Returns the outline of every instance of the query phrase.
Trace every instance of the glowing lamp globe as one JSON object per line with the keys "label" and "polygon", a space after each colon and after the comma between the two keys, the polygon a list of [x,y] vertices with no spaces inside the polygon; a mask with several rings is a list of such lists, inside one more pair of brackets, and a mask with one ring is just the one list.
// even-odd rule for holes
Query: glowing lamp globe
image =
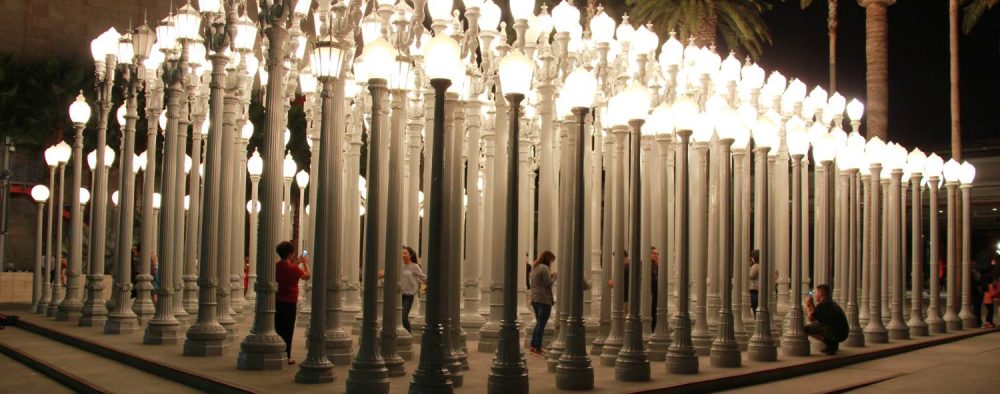
{"label": "glowing lamp globe", "polygon": [[[152,205],[154,209],[160,209],[162,201],[162,196],[159,192],[154,192]],[[81,192],[83,191],[82,189]]]}
{"label": "glowing lamp globe", "polygon": [[71,147],[64,141],[60,141],[60,143],[55,146],[55,151],[57,160],[63,164],[69,163],[68,162],[71,157],[72,153]]}
{"label": "glowing lamp globe", "polygon": [[918,173],[922,173],[926,167],[927,157],[919,148],[914,148],[907,156],[907,169],[909,173],[913,174]]}
{"label": "glowing lamp globe", "polygon": [[590,22],[590,28],[592,35],[592,39],[597,43],[609,43],[613,38],[615,27],[615,21],[602,10],[602,11],[592,18]]}
{"label": "glowing lamp globe", "polygon": [[342,66],[342,50],[334,45],[332,41],[325,40],[318,43],[311,53],[310,62],[311,69],[316,76],[320,78],[327,77],[331,77],[335,78],[339,77]]}
{"label": "glowing lamp globe", "polygon": [[664,43],[661,48],[661,53],[659,59],[660,63],[664,66],[675,66],[679,65],[682,59],[684,50],[683,45],[676,37],[675,33],[671,32],[670,36]]}
{"label": "glowing lamp globe", "polygon": [[308,185],[310,178],[309,174],[304,171],[299,171],[295,176],[295,180],[298,187],[301,189],[305,188]]}
{"label": "glowing lamp globe", "polygon": [[[521,20],[519,19],[528,20],[534,15],[535,4],[536,0],[511,0],[509,3],[510,12],[514,20]],[[443,0],[446,1],[451,5],[451,0]]]}
{"label": "glowing lamp globe", "polygon": [[493,0],[486,0],[480,7],[480,17],[478,21],[478,25],[481,30],[496,31],[501,19],[501,10]]}
{"label": "glowing lamp globe", "polygon": [[91,108],[86,102],[84,97],[81,92],[73,103],[69,106],[69,113],[71,121],[75,124],[80,125],[86,124],[88,122],[91,115]]}
{"label": "glowing lamp globe", "polygon": [[623,43],[631,43],[635,30],[633,26],[629,23],[623,19],[623,22],[617,27],[616,32],[616,36],[617,40]]}
{"label": "glowing lamp globe", "polygon": [[80,204],[83,205],[87,204],[90,200],[91,196],[89,190],[84,188],[81,188],[79,194]]}
{"label": "glowing lamp globe", "polygon": [[117,190],[112,193],[111,198],[112,202],[114,206],[118,206],[119,202],[119,193]]}
{"label": "glowing lamp globe", "polygon": [[251,156],[247,162],[247,170],[249,175],[258,177],[262,175],[263,167],[263,161],[257,150],[254,150]]}
{"label": "glowing lamp globe", "polygon": [[505,93],[527,95],[530,90],[535,63],[518,49],[516,49],[502,58],[498,66],[498,72],[502,87]]}
{"label": "glowing lamp globe", "polygon": [[[297,0],[297,1],[293,10],[294,13],[300,15],[306,15],[311,7],[312,0]],[[385,0],[380,0],[383,1]]]}
{"label": "glowing lamp globe", "polygon": [[294,177],[297,169],[297,165],[292,157],[289,152],[285,157],[283,161],[283,170],[282,174],[285,179],[290,180]]}
{"label": "glowing lamp globe", "polygon": [[854,122],[859,122],[863,116],[864,110],[864,104],[855,98],[848,103],[846,107],[848,119]]}
{"label": "glowing lamp globe", "polygon": [[946,182],[959,182],[961,173],[961,165],[952,158],[943,165],[943,174]]}
{"label": "glowing lamp globe", "polygon": [[671,107],[666,104],[666,102],[663,102],[654,109],[644,125],[644,129],[648,128],[653,133],[657,135],[669,135],[673,133],[674,129],[674,116]]}
{"label": "glowing lamp globe", "polygon": [[964,161],[960,168],[959,176],[959,180],[962,185],[970,185],[973,183],[976,173],[975,167],[970,163],[968,161]]}
{"label": "glowing lamp globe", "polygon": [[[433,37],[424,48],[425,69],[428,78],[432,79],[440,79],[453,80],[457,75],[464,74],[464,69],[460,57],[460,48],[457,42],[450,37],[444,34],[440,34]],[[506,85],[503,89],[507,90]]]}
{"label": "glowing lamp globe", "polygon": [[123,127],[125,126],[126,120],[125,116],[127,111],[125,105],[124,104],[120,106],[119,106],[116,112],[116,121],[117,119],[119,125]]}
{"label": "glowing lamp globe", "polygon": [[683,130],[693,131],[697,124],[699,110],[698,105],[687,96],[683,96],[674,102],[672,109],[675,121],[674,122],[675,127],[678,131]]}
{"label": "glowing lamp globe", "polygon": [[[198,0],[198,8],[204,13],[216,13],[220,12],[221,8],[220,0]],[[310,0],[303,0],[299,2],[307,2]]]}
{"label": "glowing lamp globe", "polygon": [[130,63],[135,56],[135,52],[134,47],[132,41],[132,36],[129,32],[120,37],[117,47],[117,58],[124,62]]}
{"label": "glowing lamp globe", "polygon": [[[239,18],[236,28],[236,35],[233,42],[237,50],[244,51],[249,51],[253,49],[257,36],[257,25],[245,14]],[[256,67],[248,67],[248,70],[252,72],[256,70]]]}
{"label": "glowing lamp globe", "polygon": [[387,41],[383,37],[379,37],[365,46],[362,56],[365,58],[365,64],[368,68],[369,80],[374,79],[381,79],[386,81],[390,78],[398,51]]}
{"label": "glowing lamp globe", "polygon": [[820,163],[828,162],[834,159],[835,152],[833,145],[833,137],[826,133],[820,136],[816,142],[812,144],[812,150],[814,159]]}
{"label": "glowing lamp globe", "polygon": [[59,155],[56,146],[52,146],[44,150],[44,157],[46,164],[50,167],[56,167],[59,163]]}
{"label": "glowing lamp globe", "polygon": [[261,209],[261,203],[258,201],[248,201],[246,205],[246,210],[247,208],[248,213],[252,214],[256,212],[257,213],[259,213]]}
{"label": "glowing lamp globe", "polygon": [[98,37],[91,41],[91,52],[95,62],[104,62],[108,56],[117,56],[118,43],[120,42],[121,35],[112,27],[98,36]]}
{"label": "glowing lamp globe", "polygon": [[241,129],[241,133],[240,135],[241,139],[245,140],[249,140],[252,136],[254,132],[254,127],[252,123],[252,122],[247,121]]}
{"label": "glowing lamp globe", "polygon": [[560,97],[565,100],[567,105],[571,108],[588,108],[592,107],[597,88],[597,80],[593,73],[582,68],[578,68],[567,76]]}
{"label": "glowing lamp globe", "polygon": [[427,3],[428,10],[430,15],[433,20],[449,20],[450,22],[452,7],[452,0],[429,0]]}
{"label": "glowing lamp globe", "polygon": [[924,162],[925,166],[923,172],[926,177],[941,177],[944,163],[942,158],[935,153],[930,154]]}
{"label": "glowing lamp globe", "polygon": [[881,164],[885,159],[884,154],[885,156],[886,145],[879,137],[875,136],[870,139],[866,144],[865,151],[866,161],[871,164]]}
{"label": "glowing lamp globe", "polygon": [[40,203],[48,200],[50,196],[50,192],[48,188],[44,185],[35,185],[31,190],[31,196],[33,200]]}
{"label": "glowing lamp globe", "polygon": [[752,136],[755,144],[759,147],[765,147],[770,148],[774,146],[778,137],[777,134],[777,127],[774,122],[770,120],[767,116],[761,116],[752,129]]}
{"label": "glowing lamp globe", "polygon": [[633,83],[623,91],[624,103],[624,117],[628,120],[644,120],[648,114],[650,106],[651,94],[650,89],[643,84],[637,83]]}

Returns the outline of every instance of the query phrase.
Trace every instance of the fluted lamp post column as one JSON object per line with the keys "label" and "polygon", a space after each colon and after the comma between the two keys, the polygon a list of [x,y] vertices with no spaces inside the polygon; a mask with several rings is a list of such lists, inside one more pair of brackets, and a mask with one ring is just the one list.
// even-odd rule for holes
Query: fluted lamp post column
{"label": "fluted lamp post column", "polygon": [[46,217],[45,212],[46,203],[50,195],[49,188],[44,185],[37,185],[32,188],[30,193],[32,198],[37,204],[36,235],[35,258],[32,293],[32,302],[37,309],[42,296],[43,272],[43,266],[42,262],[43,256],[43,248],[47,239],[43,238]]}
{"label": "fluted lamp post column", "polygon": [[138,118],[137,107],[138,91],[144,79],[146,70],[142,63],[151,51],[154,43],[155,35],[147,26],[143,25],[121,39],[118,46],[119,58],[130,63],[123,63],[123,72],[126,82],[125,122],[122,140],[122,149],[119,170],[119,181],[118,249],[116,265],[117,284],[115,288],[117,300],[114,310],[109,313],[104,329],[105,333],[130,333],[139,330],[139,322],[137,316],[131,309],[130,296],[132,288],[131,244],[133,231],[135,179],[136,167],[134,161],[136,123]]}
{"label": "fluted lamp post column", "polygon": [[[40,277],[37,283],[40,287],[41,293],[38,301],[35,306],[35,313],[42,314],[47,314],[50,304],[57,302],[54,296],[54,286],[56,285],[53,268],[53,264],[58,264],[58,260],[53,258],[52,254],[53,250],[53,225],[54,209],[57,204],[49,204],[48,212],[44,222],[46,223],[44,260],[45,260],[44,266],[36,269],[36,276]],[[46,149],[44,153],[49,169],[49,185],[45,190],[51,190],[54,195],[56,189],[55,182],[56,176],[55,176],[58,165],[58,159],[54,145]],[[81,130],[84,126],[85,121],[77,125]],[[87,116],[89,119],[89,107],[87,107]],[[82,96],[77,101],[82,101]],[[82,105],[87,105],[84,101]]]}
{"label": "fluted lamp post column", "polygon": [[102,326],[106,320],[108,312],[104,300],[104,286],[103,282],[105,261],[106,218],[108,198],[107,175],[109,163],[104,163],[107,148],[106,139],[108,117],[111,111],[112,95],[117,57],[117,48],[120,34],[112,28],[102,34],[92,42],[92,52],[96,63],[98,91],[97,99],[99,108],[98,118],[96,156],[103,161],[97,166],[94,181],[94,200],[92,204],[89,258],[89,267],[86,285],[87,296],[82,308],[79,326]]}
{"label": "fluted lamp post column", "polygon": [[956,202],[961,170],[961,166],[955,159],[951,159],[943,165],[943,172],[947,194],[946,220],[947,226],[946,255],[947,272],[946,297],[946,309],[943,319],[945,321],[947,330],[952,331],[962,330],[962,322],[958,314],[956,287],[957,283],[956,272],[957,245],[956,238]]}
{"label": "fluted lamp post column", "polygon": [[[760,269],[759,294],[764,295],[771,294],[771,270],[772,262],[768,254],[767,223],[769,215],[767,211],[769,197],[768,192],[767,153],[777,142],[777,134],[774,123],[763,115],[753,127],[753,139],[756,146],[754,152],[756,161],[754,178],[755,186],[754,199],[755,249],[760,250]],[[763,296],[756,315],[754,333],[748,345],[748,358],[752,361],[777,361],[777,350],[771,332],[771,315],[768,297]]]}
{"label": "fluted lamp post column", "polygon": [[[82,175],[82,169],[84,157],[83,150],[83,133],[85,126],[91,115],[91,107],[85,102],[82,92],[70,106],[69,112],[75,131],[72,154],[63,157],[72,157],[73,161],[70,191],[70,213],[71,217],[70,240],[70,251],[68,284],[71,288],[68,293],[67,300],[63,300],[62,309],[67,320],[78,316],[82,307],[76,287],[79,283],[75,279],[80,271],[82,266],[83,209],[79,205]],[[57,206],[62,205],[60,201],[64,192],[60,190],[57,196]],[[51,252],[49,252],[49,264],[59,264],[58,260],[51,258]],[[53,286],[50,302],[56,303],[55,290]],[[46,266],[47,273],[51,270],[51,266]],[[49,304],[50,310],[53,304]]]}
{"label": "fluted lamp post column", "polygon": [[894,286],[892,290],[891,305],[891,319],[887,326],[890,339],[909,339],[909,330],[903,319],[903,314],[905,290],[905,279],[903,273],[905,269],[900,246],[904,241],[901,236],[900,228],[900,216],[903,208],[900,203],[900,183],[906,163],[906,150],[900,145],[891,143],[886,153],[888,168],[891,169],[888,191],[888,223],[887,227],[889,264]]}
{"label": "fluted lamp post column", "polygon": [[[351,365],[346,382],[348,392],[369,393],[387,393],[389,389],[388,371],[377,344],[377,306],[378,288],[377,284],[379,236],[383,230],[379,221],[381,206],[379,200],[384,197],[379,194],[377,187],[373,187],[368,196],[364,227],[364,243],[363,286],[361,336],[359,340],[359,349]],[[371,125],[369,132],[369,144],[373,147],[383,146],[381,139],[386,137],[383,133],[389,131],[381,129],[384,123],[382,119],[387,115],[388,109],[383,106],[387,92],[387,82],[392,71],[398,51],[384,38],[380,37],[365,45],[363,54],[369,75],[368,88],[372,96]],[[369,149],[367,181],[372,185],[378,185],[380,176],[380,149]],[[434,265],[444,264],[443,260]]]}
{"label": "fluted lamp post column", "polygon": [[785,356],[808,356],[810,352],[810,344],[804,329],[804,316],[802,306],[802,269],[804,261],[801,257],[805,251],[801,248],[801,227],[808,224],[801,220],[801,206],[806,203],[801,197],[801,191],[803,187],[801,180],[802,160],[809,151],[809,143],[808,136],[804,128],[791,128],[786,133],[786,141],[792,162],[791,197],[791,270],[791,302],[785,318],[785,328],[781,341],[781,347]]}
{"label": "fluted lamp post column", "polygon": [[938,193],[944,162],[937,154],[933,153],[926,158],[923,174],[926,178],[929,195],[929,217],[928,221],[929,229],[928,235],[929,241],[929,302],[926,321],[930,334],[940,334],[946,332],[946,326],[941,314],[940,301],[940,280],[938,276],[940,265],[939,258],[940,254],[938,208]]}
{"label": "fluted lamp post column", "polygon": [[698,107],[690,98],[682,97],[675,102],[671,108],[675,120],[676,132],[679,137],[678,155],[676,159],[676,173],[675,220],[674,229],[678,231],[676,238],[677,242],[675,246],[678,265],[677,270],[677,311],[675,315],[676,323],[673,340],[667,352],[667,371],[676,374],[693,374],[698,372],[699,361],[691,340],[691,323],[689,311],[689,265],[688,202],[689,173],[688,166],[688,150],[690,138],[698,119]]}
{"label": "fluted lamp post column", "polygon": [[503,313],[497,350],[490,369],[487,388],[489,393],[528,392],[528,381],[527,366],[519,346],[519,332],[517,320],[517,309],[518,267],[521,263],[521,258],[517,254],[518,202],[519,187],[518,152],[513,144],[519,139],[520,133],[521,111],[520,106],[525,96],[529,92],[534,71],[534,62],[518,48],[504,56],[498,65],[499,80],[510,108],[507,164],[506,213],[504,239]]}
{"label": "fluted lamp post column", "polygon": [[630,286],[629,309],[626,321],[624,341],[615,364],[615,379],[622,381],[646,381],[650,379],[650,366],[642,335],[642,323],[640,319],[640,304],[643,294],[649,289],[643,289],[640,282],[643,256],[647,256],[641,245],[642,213],[641,189],[640,163],[641,157],[640,150],[641,130],[649,111],[651,92],[643,83],[633,83],[621,93],[624,113],[620,114],[628,120],[631,136],[629,145],[630,155],[629,171],[630,184],[629,197],[630,223],[628,248],[631,258],[628,282]]}
{"label": "fluted lamp post column", "polygon": [[[670,107],[665,101],[651,111],[652,112],[643,127],[656,134],[656,140],[660,154],[659,171],[654,171],[652,175],[660,178],[663,212],[662,221],[651,224],[660,227],[661,236],[657,240],[658,250],[672,251],[672,240],[676,232],[673,227],[672,216],[672,209],[668,208],[666,204],[674,204],[672,189],[667,183],[672,181],[672,177],[668,177],[668,156],[673,149],[673,120]],[[668,259],[664,255],[657,272],[657,305],[653,312],[656,316],[656,324],[653,328],[653,332],[649,339],[649,360],[654,361],[666,361],[666,352],[672,340],[670,336],[668,301],[669,295],[670,265],[666,263]],[[594,187],[598,187],[599,183],[595,181]]]}
{"label": "fluted lamp post column", "polygon": [[[312,311],[310,315],[306,358],[294,377],[297,383],[327,383],[336,380],[333,364],[327,357],[325,336],[327,325],[327,287],[337,285],[329,282],[328,270],[339,274],[340,266],[339,233],[341,217],[340,189],[342,176],[335,163],[343,157],[339,143],[342,137],[334,135],[336,131],[335,123],[344,120],[334,118],[334,87],[342,69],[343,52],[331,36],[324,36],[314,49],[310,58],[312,71],[318,78],[321,84],[319,156],[312,159],[318,161],[318,173],[312,184],[317,196],[316,205],[311,208],[316,216],[315,239],[321,242],[314,242],[313,261],[313,287],[314,295],[311,300]],[[343,118],[343,112],[337,113]],[[335,323],[339,329],[339,320]],[[332,319],[339,319],[336,314]],[[338,144],[334,146],[335,138]]]}
{"label": "fluted lamp post column", "polygon": [[[881,219],[882,199],[880,195],[880,188],[883,156],[885,155],[886,145],[877,136],[872,138],[866,143],[865,152],[865,158],[869,165],[870,177],[870,200],[866,202],[870,207],[869,224],[868,222],[870,239],[866,241],[870,246],[869,272],[869,294],[868,323],[864,329],[865,343],[888,343],[888,333],[882,321],[882,275],[889,275],[882,271],[882,247],[881,242],[882,232]],[[820,145],[815,147],[818,151]]]}
{"label": "fluted lamp post column", "polygon": [[254,286],[257,296],[253,325],[248,336],[241,342],[237,367],[242,370],[265,370],[282,369],[286,363],[284,342],[274,329],[274,320],[277,285],[275,279],[274,248],[280,241],[282,192],[281,177],[283,115],[285,70],[283,64],[287,44],[289,39],[287,26],[292,9],[291,0],[260,2],[258,11],[259,21],[268,39],[269,45],[266,63],[269,77],[265,105],[267,121],[261,145],[265,165],[261,185],[263,193],[261,200],[264,221],[260,227],[264,229],[261,241],[258,246],[257,261],[250,261],[258,267],[259,280]]}
{"label": "fluted lamp post column", "polygon": [[[926,156],[918,147],[908,154],[908,163],[910,175],[911,198],[911,240],[912,244],[911,249],[911,310],[908,325],[911,337],[929,335],[929,327],[923,316],[923,288],[922,284],[923,272],[923,257],[924,245],[923,238],[922,189],[921,182],[926,164]],[[936,271],[932,271],[932,277],[936,275]]]}
{"label": "fluted lamp post column", "polygon": [[572,155],[570,168],[565,169],[573,179],[570,183],[573,188],[572,197],[564,208],[571,223],[566,228],[570,228],[566,257],[568,273],[569,314],[566,321],[564,345],[564,350],[556,367],[556,388],[561,389],[574,389],[578,390],[593,389],[594,374],[590,358],[587,353],[583,312],[583,284],[587,269],[583,257],[590,251],[585,250],[584,205],[584,153],[588,140],[586,120],[596,94],[597,82],[593,74],[583,69],[578,69],[569,74],[560,95],[566,100],[576,118],[576,129],[567,142],[565,153]]}
{"label": "fluted lamp post column", "polygon": [[258,220],[261,209],[260,202],[258,199],[258,187],[263,171],[263,160],[257,150],[256,149],[247,160],[247,172],[250,178],[251,194],[249,202],[248,200],[249,226],[250,234],[248,240],[248,257],[249,267],[247,275],[247,281],[248,287],[246,297],[248,304],[252,309],[256,304],[256,292],[253,287],[256,283],[257,273],[257,268],[256,261],[258,250],[258,236],[259,232]]}
{"label": "fluted lamp post column", "polygon": [[979,317],[974,313],[971,296],[971,272],[973,261],[971,246],[971,228],[970,224],[971,208],[970,192],[976,173],[975,167],[966,160],[961,166],[959,176],[962,205],[961,228],[962,239],[961,260],[960,265],[962,269],[962,308],[959,316],[962,321],[963,329],[970,329],[979,327]]}
{"label": "fluted lamp post column", "polygon": [[847,229],[846,233],[848,237],[846,248],[848,252],[843,265],[843,274],[847,276],[843,282],[847,288],[842,292],[846,305],[846,311],[848,323],[848,335],[845,342],[845,346],[854,347],[861,347],[865,346],[864,334],[859,321],[858,289],[859,269],[864,263],[858,260],[856,251],[858,246],[855,241],[857,237],[858,227],[856,214],[858,203],[857,186],[856,182],[864,155],[864,141],[860,134],[852,133],[842,156],[846,161],[843,166],[848,176],[848,184],[843,198],[847,201],[845,213],[849,215],[845,220],[844,224]]}
{"label": "fluted lamp post column", "polygon": [[[440,235],[445,227],[442,196],[443,191],[444,121],[445,92],[451,84],[451,79],[464,70],[461,66],[460,49],[456,41],[443,33],[431,38],[424,49],[425,66],[426,74],[434,90],[433,117],[433,129],[430,134],[430,195],[429,208],[426,217],[428,224],[426,260],[435,261],[428,266],[426,289],[425,327],[421,339],[421,349],[419,363],[412,376],[409,393],[450,393],[454,389],[444,364],[445,340],[441,317],[441,301],[445,292],[442,262],[445,251],[445,240]],[[510,256],[508,262],[514,270],[513,275],[509,275],[511,297],[505,292],[504,316],[512,319],[501,328],[501,343],[505,351],[513,347],[524,377],[524,392],[527,392],[527,372],[517,344],[516,311],[516,256]],[[509,343],[510,339],[505,331],[513,331],[513,343]]]}

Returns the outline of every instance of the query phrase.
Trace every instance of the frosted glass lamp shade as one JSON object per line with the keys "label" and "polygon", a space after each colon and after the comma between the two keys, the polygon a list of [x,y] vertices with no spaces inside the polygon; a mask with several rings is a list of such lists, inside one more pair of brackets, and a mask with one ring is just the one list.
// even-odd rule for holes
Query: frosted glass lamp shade
{"label": "frosted glass lamp shade", "polygon": [[50,192],[48,188],[44,185],[35,185],[31,190],[31,195],[34,201],[39,202],[44,202],[48,200],[50,196]]}

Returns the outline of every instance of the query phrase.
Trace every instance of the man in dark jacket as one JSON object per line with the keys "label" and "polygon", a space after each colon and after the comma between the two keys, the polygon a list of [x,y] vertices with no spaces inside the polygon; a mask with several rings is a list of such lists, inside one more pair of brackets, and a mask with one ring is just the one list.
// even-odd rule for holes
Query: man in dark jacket
{"label": "man in dark jacket", "polygon": [[830,297],[830,287],[825,284],[819,284],[815,289],[812,295],[806,300],[806,310],[808,314],[809,323],[805,327],[805,331],[810,336],[827,344],[822,353],[829,355],[836,354],[840,342],[846,340],[848,333],[848,324],[845,313]]}

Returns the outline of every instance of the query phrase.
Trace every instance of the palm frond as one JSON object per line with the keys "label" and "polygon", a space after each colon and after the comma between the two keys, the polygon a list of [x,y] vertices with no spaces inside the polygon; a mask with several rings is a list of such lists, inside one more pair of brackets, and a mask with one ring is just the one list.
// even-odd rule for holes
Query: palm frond
{"label": "palm frond", "polygon": [[[759,58],[763,46],[771,41],[769,30],[763,18],[763,14],[771,9],[771,3],[765,0],[627,0],[632,20],[639,23],[652,23],[655,31],[664,38],[670,30],[676,31],[681,38],[698,35],[700,23],[714,19],[715,27],[714,35],[720,38],[723,43],[734,51],[748,54],[755,58]],[[801,0],[803,7],[808,6],[812,0]]]}
{"label": "palm frond", "polygon": [[970,33],[984,13],[989,10],[998,3],[998,0],[971,0],[963,7],[962,24],[962,31],[966,34]]}

